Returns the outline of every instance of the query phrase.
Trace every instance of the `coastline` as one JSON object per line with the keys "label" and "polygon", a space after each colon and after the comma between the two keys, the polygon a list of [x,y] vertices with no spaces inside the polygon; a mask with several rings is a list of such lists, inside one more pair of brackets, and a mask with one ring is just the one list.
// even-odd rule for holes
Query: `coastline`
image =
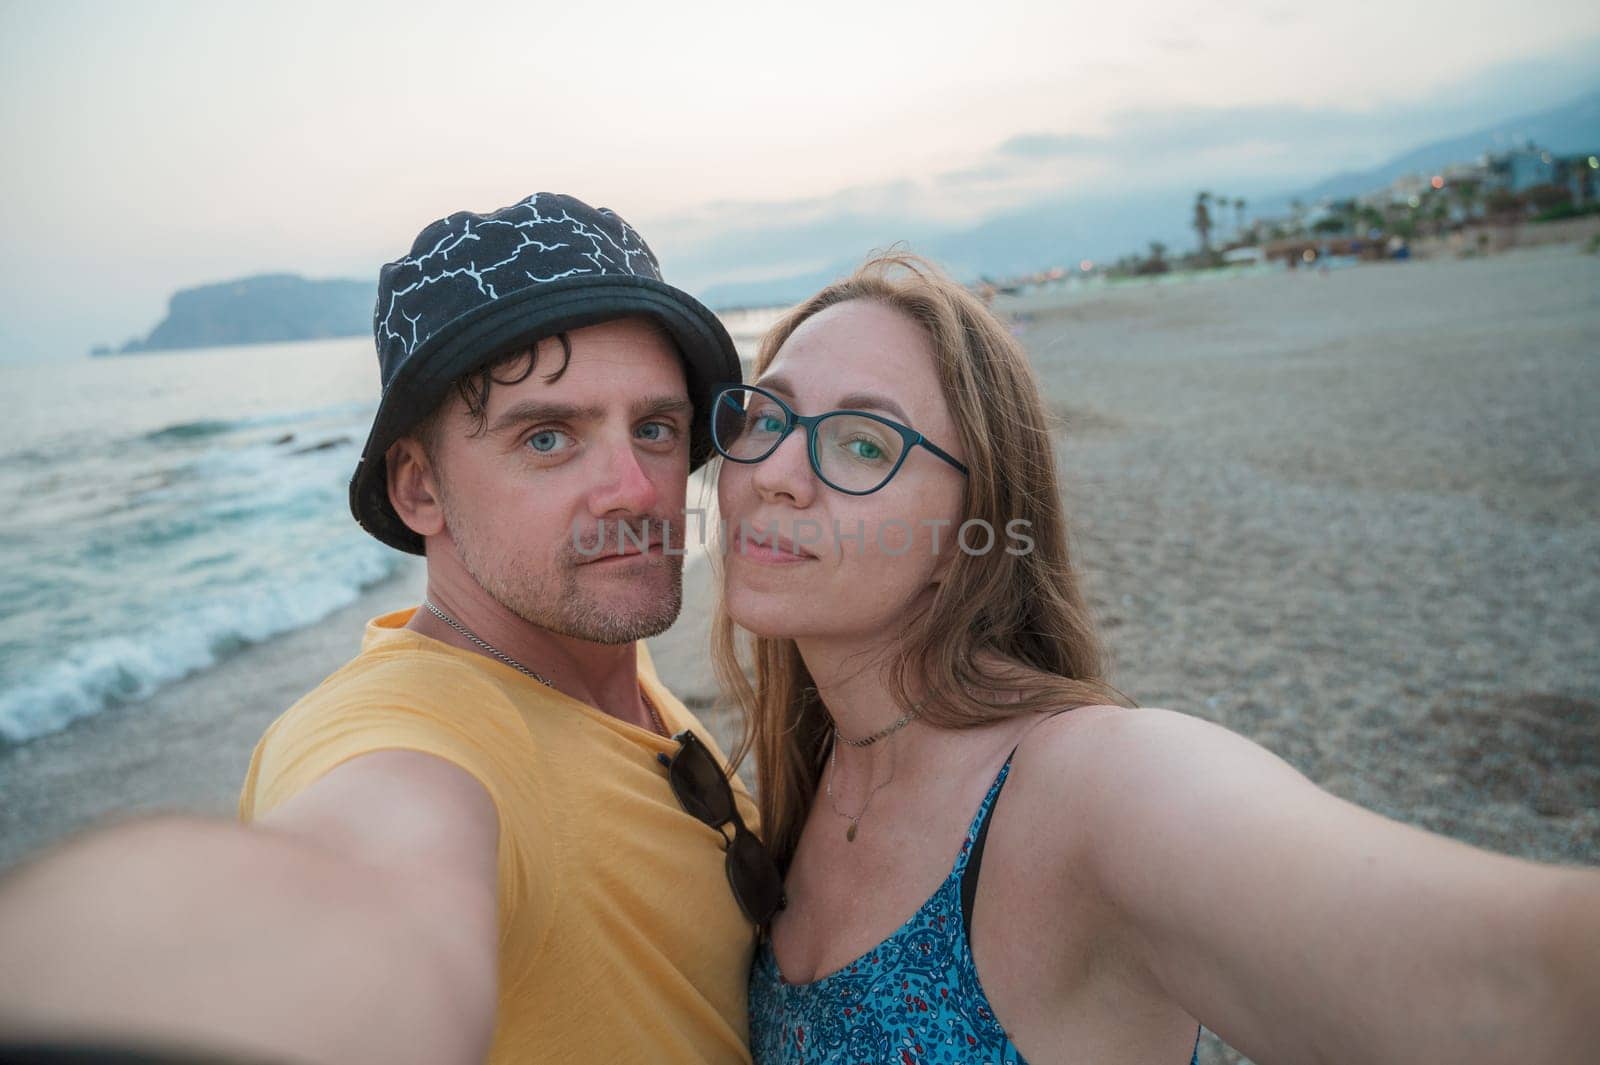
{"label": "coastline", "polygon": [[[1600,862],[1600,582],[1600,436],[1587,399],[1600,391],[1600,258],[1561,246],[1464,261],[1431,261],[1236,279],[1232,284],[1117,288],[1030,310],[1016,325],[1061,425],[1057,453],[1087,592],[1113,660],[1112,680],[1140,702],[1206,716],[1267,746],[1323,787],[1381,813],[1507,853],[1556,861]],[[415,562],[317,624],[250,647],[141,701],[78,722],[65,731],[0,752],[0,869],[93,820],[159,808],[230,815],[250,751],[265,725],[356,651],[367,618],[417,602],[423,572]],[[737,726],[710,706],[715,693],[704,650],[710,614],[710,567],[688,566],[681,621],[649,646],[664,681],[729,744]]]}
{"label": "coastline", "polygon": [[403,565],[393,576],[365,590],[356,601],[314,624],[239,650],[214,666],[166,686],[140,702],[120,706],[77,721],[64,730],[0,751],[0,871],[40,846],[102,819],[166,809],[231,816],[254,743],[274,718],[357,651],[366,619],[411,603],[421,586],[422,565]]}
{"label": "coastline", "polygon": [[[357,652],[368,619],[419,603],[426,573],[422,561],[407,558],[393,576],[365,590],[357,600],[314,624],[242,649],[210,668],[162,688],[147,699],[78,720],[64,730],[0,751],[0,872],[49,843],[105,819],[172,810],[231,817],[253,746],[270,722]],[[731,752],[738,723],[712,709],[716,689],[707,659],[695,650],[708,645],[711,595],[710,568],[701,558],[685,560],[684,612],[671,630],[647,642],[659,675]]]}

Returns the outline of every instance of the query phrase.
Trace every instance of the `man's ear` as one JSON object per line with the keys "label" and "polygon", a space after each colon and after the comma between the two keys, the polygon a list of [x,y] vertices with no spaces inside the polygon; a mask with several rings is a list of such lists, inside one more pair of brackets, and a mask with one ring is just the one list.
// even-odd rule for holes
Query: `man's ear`
{"label": "man's ear", "polygon": [[442,533],[446,527],[444,511],[439,496],[436,472],[420,442],[411,437],[402,437],[391,446],[386,455],[387,488],[391,505],[408,528],[424,538]]}

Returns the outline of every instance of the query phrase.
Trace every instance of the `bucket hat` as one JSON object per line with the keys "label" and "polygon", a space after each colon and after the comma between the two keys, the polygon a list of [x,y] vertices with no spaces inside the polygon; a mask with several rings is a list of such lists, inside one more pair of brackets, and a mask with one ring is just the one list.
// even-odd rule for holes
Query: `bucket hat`
{"label": "bucket hat", "polygon": [[544,337],[628,316],[646,316],[665,328],[682,360],[694,413],[690,439],[690,469],[699,468],[713,453],[707,412],[717,386],[741,381],[740,361],[725,327],[711,311],[687,293],[662,281],[658,260],[639,234],[616,213],[561,194],[538,193],[491,213],[456,212],[423,228],[407,255],[381,267],[373,327],[383,392],[349,489],[350,509],[360,526],[383,543],[413,554],[424,554],[423,538],[406,526],[389,502],[385,454],[393,443],[429,415],[446,397],[454,381]]}

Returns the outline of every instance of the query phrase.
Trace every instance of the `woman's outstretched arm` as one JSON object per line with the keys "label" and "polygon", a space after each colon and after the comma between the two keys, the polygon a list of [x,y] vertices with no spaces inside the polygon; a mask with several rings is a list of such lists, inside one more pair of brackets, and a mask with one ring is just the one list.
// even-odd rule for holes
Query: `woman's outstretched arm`
{"label": "woman's outstretched arm", "polygon": [[1168,710],[1135,710],[1054,721],[1018,754],[1017,772],[1050,781],[1057,815],[1042,824],[1078,865],[1076,883],[1093,885],[1123,940],[1170,997],[1233,1045],[1261,1063],[1570,1063],[1594,1056],[1600,1036],[1600,871],[1535,863],[1491,853],[1381,817],[1320,790],[1275,755],[1221,727]]}

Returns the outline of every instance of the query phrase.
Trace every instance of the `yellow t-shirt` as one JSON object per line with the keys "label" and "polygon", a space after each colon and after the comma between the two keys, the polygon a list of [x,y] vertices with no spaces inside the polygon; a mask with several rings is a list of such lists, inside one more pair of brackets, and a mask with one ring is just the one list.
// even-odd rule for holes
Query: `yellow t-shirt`
{"label": "yellow t-shirt", "polygon": [[[609,716],[482,655],[466,652],[404,628],[415,610],[404,610],[369,621],[361,652],[271,724],[254,750],[240,800],[240,819],[249,822],[301,791],[343,761],[380,749],[408,749],[440,756],[473,775],[491,796],[499,817],[500,1002],[491,1065],[569,1062],[749,1062],[746,993],[754,934],[730,893],[721,834],[684,812],[672,794],[656,753],[676,751],[673,741]],[[670,732],[692,727],[721,759],[712,736],[660,682],[641,643],[639,680]],[[753,829],[756,810],[741,783],[733,782],[742,814]]]}

